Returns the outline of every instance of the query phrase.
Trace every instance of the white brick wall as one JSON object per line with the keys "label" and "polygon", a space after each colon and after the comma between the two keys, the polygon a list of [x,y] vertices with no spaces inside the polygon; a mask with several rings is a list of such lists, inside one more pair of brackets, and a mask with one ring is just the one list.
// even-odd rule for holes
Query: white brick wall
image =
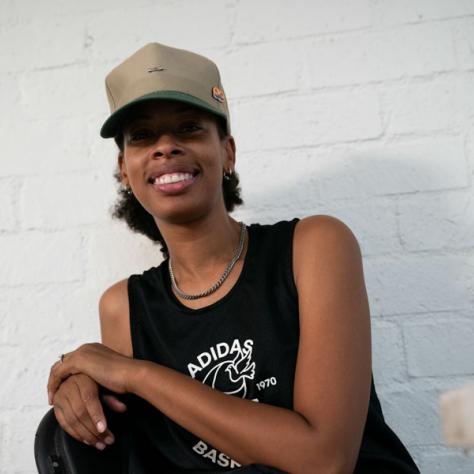
{"label": "white brick wall", "polygon": [[374,376],[386,419],[406,445],[425,474],[474,473],[474,457],[443,445],[437,402],[440,393],[474,379],[474,187],[474,2],[465,0],[293,0],[214,0],[124,1],[0,0],[0,123],[2,152],[0,156],[0,329],[0,474],[35,473],[33,454],[34,431],[48,407],[45,388],[49,367],[58,355],[88,341],[99,340],[97,301],[104,289],[115,281],[159,263],[162,257],[156,246],[107,215],[117,190],[112,175],[116,160],[114,143],[100,139],[98,129],[108,113],[103,78],[114,65],[151,40],[206,54],[219,64],[231,108],[232,126],[238,149],[237,164],[246,205],[234,214],[248,222],[266,222],[318,213],[334,215],[347,223],[358,237],[364,256],[364,267],[372,317]]}

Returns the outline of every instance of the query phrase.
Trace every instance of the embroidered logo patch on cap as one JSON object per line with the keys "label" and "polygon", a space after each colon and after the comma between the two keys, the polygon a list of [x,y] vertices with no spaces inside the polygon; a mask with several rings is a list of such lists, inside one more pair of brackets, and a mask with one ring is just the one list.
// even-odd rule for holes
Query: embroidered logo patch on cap
{"label": "embroidered logo patch on cap", "polygon": [[148,73],[157,72],[158,72],[166,70],[167,69],[161,66],[156,66],[158,67],[153,67],[148,69]]}
{"label": "embroidered logo patch on cap", "polygon": [[212,89],[212,97],[219,102],[223,103],[225,99],[223,90],[216,86],[215,85]]}

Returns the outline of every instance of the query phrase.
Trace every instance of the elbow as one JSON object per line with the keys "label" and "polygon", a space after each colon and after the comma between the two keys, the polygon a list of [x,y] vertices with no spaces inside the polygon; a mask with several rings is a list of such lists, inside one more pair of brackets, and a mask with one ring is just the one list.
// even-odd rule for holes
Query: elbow
{"label": "elbow", "polygon": [[313,437],[311,441],[303,452],[300,452],[301,456],[292,467],[289,474],[312,474],[316,473],[333,474],[353,474],[357,462],[358,450],[354,450],[353,446],[347,450],[342,447],[334,440],[322,440],[320,436]]}
{"label": "elbow", "polygon": [[325,460],[320,458],[316,459],[313,457],[297,467],[289,474],[312,474],[316,473],[333,474],[353,474],[355,465],[355,463],[342,459],[338,459],[334,457]]}
{"label": "elbow", "polygon": [[355,463],[350,460],[345,459],[341,459],[334,462],[330,464],[325,472],[329,474],[353,474],[355,466]]}

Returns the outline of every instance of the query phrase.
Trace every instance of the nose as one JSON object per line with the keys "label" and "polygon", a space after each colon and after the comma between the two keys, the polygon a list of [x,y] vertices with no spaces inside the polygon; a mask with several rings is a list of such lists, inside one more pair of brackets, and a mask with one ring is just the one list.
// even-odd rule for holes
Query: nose
{"label": "nose", "polygon": [[160,134],[155,142],[153,152],[153,157],[159,158],[164,157],[168,158],[182,154],[183,152],[182,148],[178,145],[172,134],[164,133]]}

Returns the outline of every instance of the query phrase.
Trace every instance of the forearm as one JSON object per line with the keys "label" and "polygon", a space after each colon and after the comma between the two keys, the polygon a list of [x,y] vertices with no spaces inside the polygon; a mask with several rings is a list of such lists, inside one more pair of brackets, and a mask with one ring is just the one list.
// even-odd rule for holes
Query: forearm
{"label": "forearm", "polygon": [[175,370],[151,362],[141,361],[139,370],[134,373],[130,388],[131,392],[146,400],[174,421],[222,452],[244,465],[254,463],[268,465],[293,474],[308,472],[319,472],[314,470],[314,455],[316,448],[314,428],[297,412],[280,407],[227,395]]}

